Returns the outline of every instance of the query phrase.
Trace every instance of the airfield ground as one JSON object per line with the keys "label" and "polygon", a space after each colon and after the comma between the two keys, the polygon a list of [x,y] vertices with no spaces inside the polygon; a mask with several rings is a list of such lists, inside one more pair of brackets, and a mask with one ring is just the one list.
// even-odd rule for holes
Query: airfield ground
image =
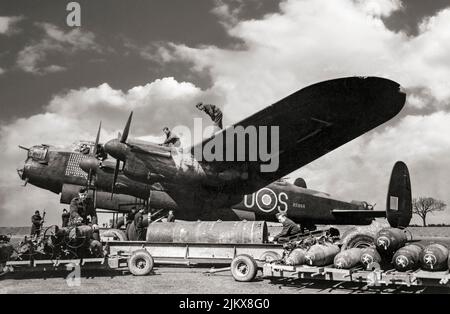
{"label": "airfield ground", "polygon": [[[345,294],[376,293],[435,293],[450,294],[450,289],[444,288],[406,288],[396,289],[390,288],[378,289],[368,288],[363,285],[354,283],[345,283],[338,286],[332,282],[285,279],[269,280],[258,277],[256,281],[249,283],[235,282],[229,271],[208,276],[203,273],[210,268],[156,267],[153,275],[142,277],[135,277],[129,274],[118,271],[108,272],[103,271],[89,272],[81,271],[81,286],[69,287],[65,279],[69,272],[48,274],[44,279],[42,274],[10,274],[0,279],[0,294],[7,293],[128,293],[134,294],[139,293],[169,294],[173,293],[190,294],[288,294],[296,293]],[[424,238],[428,241],[450,244],[450,227],[431,227],[427,228],[411,227],[410,229],[415,238]],[[19,240],[21,236],[15,235],[14,240]]]}
{"label": "airfield ground", "polygon": [[368,293],[373,294],[408,293],[429,293],[450,294],[450,289],[438,288],[406,288],[396,289],[390,288],[378,289],[368,288],[363,285],[351,283],[346,283],[337,287],[335,283],[320,281],[312,281],[284,279],[275,280],[263,279],[259,277],[254,281],[249,283],[240,283],[235,281],[229,272],[208,275],[202,274],[207,268],[186,268],[156,267],[153,275],[142,277],[136,277],[129,274],[123,275],[119,272],[108,272],[82,273],[80,286],[69,287],[65,279],[66,274],[53,274],[52,277],[43,278],[39,275],[14,275],[0,280],[0,293],[14,294],[19,293],[42,293],[57,294],[62,293],[66,294],[87,293],[124,293],[137,294],[141,293],[162,294],[301,294],[305,293],[324,294],[355,294]]}

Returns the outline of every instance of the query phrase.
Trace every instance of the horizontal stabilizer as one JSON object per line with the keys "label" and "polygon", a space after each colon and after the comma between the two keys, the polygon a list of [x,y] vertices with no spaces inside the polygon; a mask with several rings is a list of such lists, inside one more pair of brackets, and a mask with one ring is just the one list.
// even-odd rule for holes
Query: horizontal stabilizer
{"label": "horizontal stabilizer", "polygon": [[336,209],[331,211],[334,215],[338,216],[353,215],[351,216],[357,215],[361,217],[373,218],[386,217],[386,212],[384,211],[364,210],[346,210],[345,210]]}

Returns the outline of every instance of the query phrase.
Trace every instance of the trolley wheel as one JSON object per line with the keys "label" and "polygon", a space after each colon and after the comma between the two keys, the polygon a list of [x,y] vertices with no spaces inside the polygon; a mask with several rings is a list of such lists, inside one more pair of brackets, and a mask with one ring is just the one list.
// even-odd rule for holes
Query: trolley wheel
{"label": "trolley wheel", "polygon": [[129,270],[133,275],[137,276],[141,276],[148,275],[152,270],[154,265],[154,261],[152,256],[145,250],[138,250],[134,252],[133,252],[128,261],[128,266]]}
{"label": "trolley wheel", "polygon": [[251,256],[245,254],[241,254],[234,258],[231,263],[231,272],[235,280],[241,282],[248,282],[253,280],[256,276],[258,270],[257,265],[255,261]]}
{"label": "trolley wheel", "polygon": [[259,259],[259,260],[263,262],[268,263],[282,259],[281,258],[281,257],[278,253],[271,251],[267,251],[263,253]]}

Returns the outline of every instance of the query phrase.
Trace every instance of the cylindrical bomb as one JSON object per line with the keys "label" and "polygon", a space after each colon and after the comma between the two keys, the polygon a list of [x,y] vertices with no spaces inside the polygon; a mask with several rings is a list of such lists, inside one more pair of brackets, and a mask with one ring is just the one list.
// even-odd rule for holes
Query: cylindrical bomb
{"label": "cylindrical bomb", "polygon": [[439,244],[429,244],[420,254],[420,258],[421,268],[425,270],[436,271],[442,271],[447,269],[448,265],[448,260],[449,252],[448,248],[443,245]]}
{"label": "cylindrical bomb", "polygon": [[265,221],[203,221],[199,222],[161,223],[152,223],[147,227],[147,242],[178,243],[228,243],[251,244],[260,244],[266,242],[268,231]]}
{"label": "cylindrical bomb", "polygon": [[370,265],[377,264],[379,265],[382,261],[382,259],[376,248],[372,247],[368,247],[363,249],[362,250],[360,262],[366,267]]}
{"label": "cylindrical bomb", "polygon": [[395,268],[399,271],[403,271],[414,270],[419,268],[420,262],[419,263],[420,258],[420,254],[424,248],[424,246],[418,243],[407,245],[401,248],[394,254],[392,262]]}
{"label": "cylindrical bomb", "polygon": [[328,265],[333,263],[334,257],[341,251],[337,245],[329,243],[324,244],[316,244],[311,247],[307,252],[305,256],[306,261],[308,265],[315,266],[323,266]]}
{"label": "cylindrical bomb", "polygon": [[90,239],[92,236],[94,231],[92,227],[88,225],[81,225],[70,229],[69,232],[69,238],[72,239],[81,239],[79,238],[86,239]]}
{"label": "cylindrical bomb", "polygon": [[377,235],[375,239],[375,244],[379,253],[386,255],[392,254],[400,248],[404,246],[407,241],[406,233],[402,230],[395,228],[385,228],[380,230]]}
{"label": "cylindrical bomb", "polygon": [[342,251],[335,256],[334,260],[334,264],[336,268],[343,269],[349,269],[354,267],[358,265],[361,261],[362,249],[358,248],[353,248],[346,250]]}
{"label": "cylindrical bomb", "polygon": [[290,252],[290,253],[286,259],[286,261],[285,259],[286,265],[302,265],[306,263],[306,259],[305,258],[306,252],[305,250],[300,248],[297,248]]}

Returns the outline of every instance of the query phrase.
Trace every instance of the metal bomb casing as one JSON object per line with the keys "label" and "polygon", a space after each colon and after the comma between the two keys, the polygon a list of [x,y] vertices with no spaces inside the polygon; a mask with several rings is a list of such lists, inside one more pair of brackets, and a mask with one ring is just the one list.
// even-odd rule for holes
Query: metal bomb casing
{"label": "metal bomb casing", "polygon": [[306,251],[306,250],[299,248],[297,248],[290,252],[290,253],[286,259],[286,261],[285,259],[286,265],[291,265],[293,266],[298,265],[302,265],[306,263],[306,259],[305,257],[307,252]]}
{"label": "metal bomb casing", "polygon": [[379,231],[375,239],[375,244],[377,249],[380,254],[384,255],[388,255],[393,254],[400,248],[404,246],[407,241],[407,237],[404,231],[400,229],[394,228],[384,228]]}
{"label": "metal bomb casing", "polygon": [[267,224],[263,221],[202,221],[200,222],[160,223],[153,223],[148,226],[146,238],[147,242],[166,243],[241,243],[256,244],[266,242],[268,233]]}
{"label": "metal bomb casing", "polygon": [[333,263],[335,256],[341,251],[337,245],[329,243],[324,244],[316,244],[312,246],[307,252],[305,258],[308,265],[315,266],[323,266],[328,265]]}
{"label": "metal bomb casing", "polygon": [[352,248],[347,250],[342,251],[335,256],[334,260],[334,264],[336,268],[343,269],[349,269],[354,267],[361,263],[361,257],[363,250],[359,248]]}
{"label": "metal bomb casing", "polygon": [[360,261],[366,267],[370,265],[376,264],[380,264],[382,261],[381,255],[378,252],[375,247],[368,247],[363,249],[362,249]]}
{"label": "metal bomb casing", "polygon": [[414,270],[420,267],[420,253],[424,250],[424,246],[418,243],[407,245],[401,248],[395,253],[393,257],[392,262],[395,268],[399,271],[403,271]]}
{"label": "metal bomb casing", "polygon": [[442,271],[448,269],[448,260],[449,252],[448,248],[441,244],[429,244],[420,254],[420,261],[422,269],[426,270],[435,271]]}

